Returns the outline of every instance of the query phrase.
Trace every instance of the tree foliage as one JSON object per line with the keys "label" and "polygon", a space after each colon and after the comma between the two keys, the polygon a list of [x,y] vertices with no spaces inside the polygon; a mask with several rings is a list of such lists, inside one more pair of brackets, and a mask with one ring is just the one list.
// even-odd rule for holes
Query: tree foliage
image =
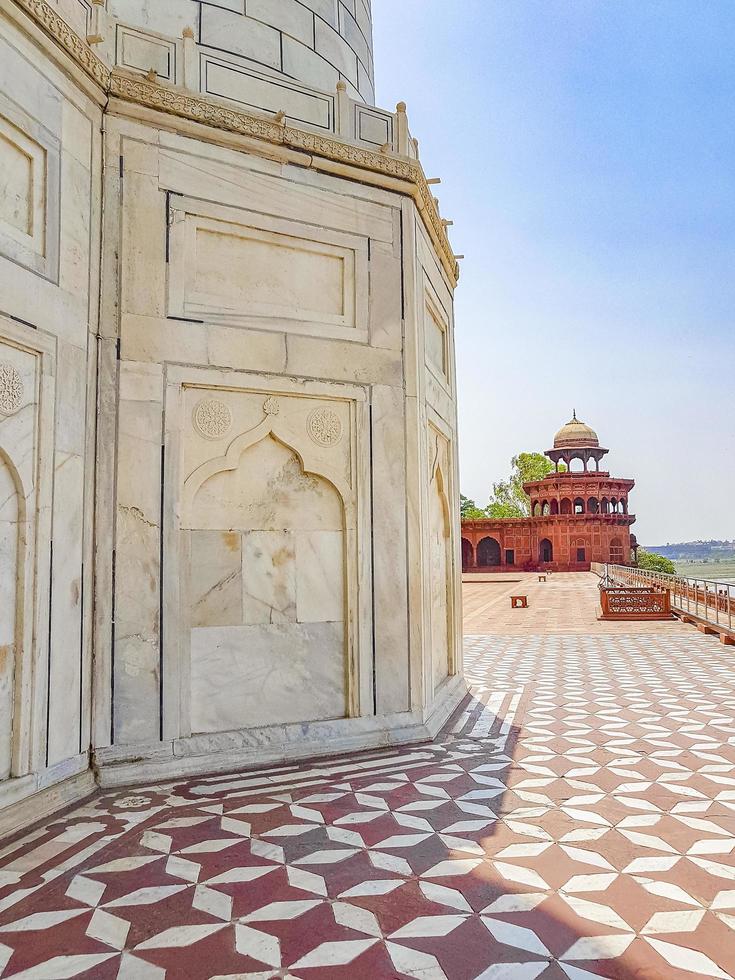
{"label": "tree foliage", "polygon": [[522,452],[511,459],[511,474],[508,480],[493,483],[492,493],[487,510],[489,516],[495,518],[521,518],[530,516],[530,499],[523,489],[524,483],[541,480],[554,470],[554,465],[544,454],[533,452]]}
{"label": "tree foliage", "polygon": [[664,556],[651,552],[639,547],[637,550],[637,567],[670,574],[675,574],[676,570],[673,562]]}
{"label": "tree foliage", "polygon": [[[498,482],[493,484],[490,500],[486,508],[478,508],[475,501],[461,495],[461,518],[467,520],[488,518],[493,519],[507,519],[530,517],[530,499],[523,490],[523,484],[542,479],[554,470],[554,465],[544,454],[533,452],[522,452],[511,459],[511,474],[508,480]],[[566,470],[565,464],[560,464],[560,470]]]}
{"label": "tree foliage", "polygon": [[485,510],[477,507],[475,501],[460,494],[461,512],[461,518],[464,520],[473,520],[482,519],[488,516]]}

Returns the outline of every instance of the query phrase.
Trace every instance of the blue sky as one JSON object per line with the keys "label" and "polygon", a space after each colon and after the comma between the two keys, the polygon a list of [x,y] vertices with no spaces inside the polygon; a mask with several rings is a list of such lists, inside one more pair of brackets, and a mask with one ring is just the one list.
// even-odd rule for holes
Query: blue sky
{"label": "blue sky", "polygon": [[632,501],[638,539],[647,545],[699,538],[735,537],[735,0],[373,0],[378,105],[390,108],[404,99],[427,175],[442,177],[439,193],[443,215],[455,221],[451,236],[456,252],[465,254],[456,305],[461,490],[484,505],[493,482],[506,476],[515,452],[549,448],[555,432],[573,412],[597,429],[614,474],[637,479]]}

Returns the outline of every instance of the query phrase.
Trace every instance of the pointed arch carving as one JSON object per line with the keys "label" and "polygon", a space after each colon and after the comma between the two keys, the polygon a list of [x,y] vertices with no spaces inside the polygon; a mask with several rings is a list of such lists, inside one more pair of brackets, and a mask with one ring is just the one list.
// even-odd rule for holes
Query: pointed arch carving
{"label": "pointed arch carving", "polygon": [[266,415],[258,425],[237,435],[230,443],[224,454],[206,461],[196,468],[184,481],[182,507],[182,521],[187,524],[197,494],[204,484],[219,473],[237,470],[243,455],[257,444],[270,437],[296,456],[304,473],[320,477],[330,483],[338,493],[346,512],[350,510],[351,489],[333,468],[325,466],[316,453],[311,452],[306,445],[300,449],[295,446],[291,437],[279,429],[279,425],[272,415]]}

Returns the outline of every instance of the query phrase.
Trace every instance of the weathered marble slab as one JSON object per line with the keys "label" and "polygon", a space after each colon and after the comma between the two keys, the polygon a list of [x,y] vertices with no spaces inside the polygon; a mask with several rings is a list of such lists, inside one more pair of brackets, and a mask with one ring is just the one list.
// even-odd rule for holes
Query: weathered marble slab
{"label": "weathered marble slab", "polygon": [[281,623],[223,628],[200,628],[192,630],[191,655],[191,715],[193,732],[213,732],[268,725],[343,717],[345,713],[344,626],[340,623],[316,623],[310,624]]}

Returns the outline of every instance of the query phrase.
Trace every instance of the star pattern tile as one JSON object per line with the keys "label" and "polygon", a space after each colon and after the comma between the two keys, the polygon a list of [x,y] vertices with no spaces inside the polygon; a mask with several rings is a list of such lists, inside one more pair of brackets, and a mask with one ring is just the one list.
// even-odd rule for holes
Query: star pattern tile
{"label": "star pattern tile", "polygon": [[467,636],[466,665],[472,691],[435,743],[252,772],[186,779],[127,792],[107,792],[0,847],[0,979],[5,980],[72,978],[123,980],[283,978],[419,978],[423,980],[542,980],[735,978],[735,676],[729,654],[716,640],[683,627],[659,633]]}

